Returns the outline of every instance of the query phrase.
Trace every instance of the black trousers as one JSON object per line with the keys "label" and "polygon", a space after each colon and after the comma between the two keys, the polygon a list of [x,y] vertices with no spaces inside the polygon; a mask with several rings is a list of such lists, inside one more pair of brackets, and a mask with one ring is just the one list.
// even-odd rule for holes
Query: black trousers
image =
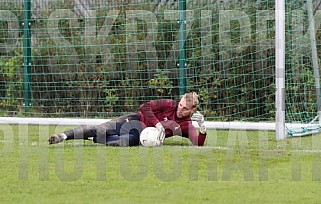
{"label": "black trousers", "polygon": [[94,143],[99,143],[112,146],[137,146],[140,144],[139,137],[142,130],[143,125],[141,124],[140,119],[138,113],[133,113],[121,116],[99,125],[93,126],[81,126],[77,128],[63,132],[67,135],[67,140],[76,139],[83,139],[88,140],[88,138],[93,138]]}

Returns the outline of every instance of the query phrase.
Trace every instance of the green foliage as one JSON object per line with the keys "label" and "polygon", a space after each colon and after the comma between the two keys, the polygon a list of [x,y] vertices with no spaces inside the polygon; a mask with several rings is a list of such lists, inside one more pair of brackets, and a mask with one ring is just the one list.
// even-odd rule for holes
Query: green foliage
{"label": "green foliage", "polygon": [[[75,7],[73,0],[48,1],[48,8],[37,12],[32,21],[32,93],[33,107],[30,115],[53,117],[110,117],[137,110],[138,106],[144,101],[163,97],[176,98],[179,94],[179,70],[177,66],[179,54],[179,34],[180,25],[177,21],[178,13],[168,16],[164,11],[178,11],[178,4],[168,1],[94,1],[82,6],[92,9],[87,16]],[[274,120],[275,112],[274,50],[275,26],[272,18],[260,19],[261,12],[265,10],[274,12],[275,1],[218,1],[214,2],[204,0],[189,2],[187,9],[194,11],[194,15],[187,23],[187,40],[185,44],[187,60],[186,78],[188,91],[197,91],[200,96],[201,104],[200,108],[204,113],[207,120]],[[299,117],[311,117],[315,109],[315,94],[313,89],[314,83],[312,75],[310,54],[306,52],[301,56],[294,56],[296,62],[287,64],[288,68],[301,76],[287,75],[295,80],[286,85],[290,95],[293,111],[300,111]],[[22,89],[23,77],[20,72],[22,56],[16,57],[9,53],[1,53],[1,106],[3,113],[22,112]],[[250,38],[244,48],[236,50],[234,45],[242,45],[242,24],[236,19],[232,20],[229,26],[228,39],[221,39],[219,13],[224,10],[239,11],[244,13],[249,21]],[[151,33],[147,28],[156,24],[149,24],[136,15],[133,24],[129,24],[127,11],[132,9],[155,13],[157,21],[156,33]],[[23,18],[23,11],[20,4],[7,1],[0,4],[0,9],[12,11],[18,18],[20,22]],[[291,31],[292,10],[302,9],[303,2],[287,1],[287,30]],[[7,39],[8,22],[1,22],[0,43],[5,43]],[[308,25],[306,13],[301,18],[305,29]],[[306,101],[304,110],[300,109],[302,101]],[[22,38],[22,28],[21,23],[18,36]],[[287,39],[291,40],[291,32],[287,32]],[[265,23],[261,31],[258,23]],[[204,13],[212,16],[202,19]],[[228,46],[224,45],[224,40],[230,41]],[[21,39],[16,46],[21,47]],[[318,31],[317,40],[321,38]],[[291,53],[286,56],[291,58]]]}
{"label": "green foliage", "polygon": [[121,104],[119,108],[119,112],[132,112],[138,109],[140,102],[141,94],[145,92],[140,88],[144,86],[143,85],[141,80],[133,79],[130,75],[126,74],[125,75],[125,79],[121,80],[120,83],[121,88],[119,90],[119,95],[121,100],[118,102]]}
{"label": "green foliage", "polygon": [[106,89],[105,92],[106,95],[105,100],[106,110],[109,112],[114,112],[114,108],[116,104],[116,103],[119,99],[117,95],[117,90],[115,89]]}
{"label": "green foliage", "polygon": [[167,70],[165,71],[158,69],[154,75],[154,78],[151,78],[148,82],[148,86],[154,90],[155,90],[156,96],[161,96],[165,97],[171,95],[172,93],[173,86],[173,82],[169,79]]}
{"label": "green foliage", "polygon": [[6,82],[5,83],[1,89],[4,89],[5,91],[4,95],[1,98],[0,105],[3,109],[7,110],[9,114],[16,114],[20,112],[20,108],[21,108],[23,104],[22,95],[23,87],[22,62],[22,58],[21,54],[17,53],[17,55],[6,60],[7,59],[1,59],[0,64],[0,69],[2,77],[2,80]]}
{"label": "green foliage", "polygon": [[287,93],[286,101],[289,105],[287,108],[294,112],[296,115],[288,115],[286,119],[290,121],[296,118],[304,118],[304,120],[308,122],[313,120],[316,115],[317,109],[316,93],[315,88],[315,83],[314,72],[310,68],[298,66],[293,68],[292,72],[287,72],[287,76],[288,82],[291,86],[286,87],[286,95]]}

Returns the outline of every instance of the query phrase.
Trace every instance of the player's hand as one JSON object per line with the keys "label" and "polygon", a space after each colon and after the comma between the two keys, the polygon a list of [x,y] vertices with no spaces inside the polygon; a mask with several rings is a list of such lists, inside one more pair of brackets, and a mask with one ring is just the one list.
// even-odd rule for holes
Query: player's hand
{"label": "player's hand", "polygon": [[159,121],[155,126],[155,127],[159,132],[158,139],[159,139],[161,143],[163,143],[165,138],[165,129],[161,123]]}
{"label": "player's hand", "polygon": [[206,128],[204,122],[204,116],[198,111],[196,112],[192,115],[191,120],[197,122],[200,128],[200,131],[203,135],[206,131]]}

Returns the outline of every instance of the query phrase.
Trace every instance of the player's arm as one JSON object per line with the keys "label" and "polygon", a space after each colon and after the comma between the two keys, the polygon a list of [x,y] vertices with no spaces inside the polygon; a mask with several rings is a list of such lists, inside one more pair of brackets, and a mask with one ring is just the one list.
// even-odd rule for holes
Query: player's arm
{"label": "player's arm", "polygon": [[206,127],[204,121],[204,116],[198,111],[197,111],[192,115],[191,120],[197,122],[199,126],[200,130],[200,133],[205,134],[206,132]]}
{"label": "player's arm", "polygon": [[174,102],[172,100],[166,99],[161,99],[157,100],[153,100],[142,104],[139,109],[146,119],[151,122],[155,127],[156,125],[156,124],[160,122],[157,118],[155,114],[155,113],[160,112],[162,112],[170,108],[174,105]]}
{"label": "player's arm", "polygon": [[174,104],[175,103],[171,100],[165,99],[162,99],[158,100],[153,100],[145,103],[141,105],[139,109],[146,119],[152,123],[158,130],[159,131],[159,135],[158,136],[161,142],[162,144],[165,138],[165,129],[156,116],[155,113],[164,111],[169,108],[171,108]]}
{"label": "player's arm", "polygon": [[192,115],[191,120],[197,122],[199,126],[199,134],[197,134],[195,129],[193,126],[194,130],[190,130],[191,133],[190,134],[191,139],[190,140],[195,143],[196,143],[196,141],[199,146],[203,146],[204,143],[206,138],[206,127],[204,121],[204,116],[198,111]]}
{"label": "player's arm", "polygon": [[183,132],[183,136],[188,138],[191,142],[193,145],[202,146],[204,145],[206,138],[206,131],[202,133],[203,132],[199,132],[199,134],[196,129],[193,125],[192,122],[189,122],[187,132]]}

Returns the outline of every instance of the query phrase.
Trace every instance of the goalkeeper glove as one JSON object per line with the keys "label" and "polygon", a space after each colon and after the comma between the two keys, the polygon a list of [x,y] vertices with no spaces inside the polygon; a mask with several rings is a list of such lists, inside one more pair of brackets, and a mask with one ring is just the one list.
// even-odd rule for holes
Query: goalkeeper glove
{"label": "goalkeeper glove", "polygon": [[162,144],[165,138],[165,129],[161,123],[159,121],[155,126],[155,127],[158,131],[159,132],[158,139],[159,139]]}
{"label": "goalkeeper glove", "polygon": [[191,120],[197,122],[200,128],[200,132],[203,134],[207,133],[206,132],[206,127],[204,123],[204,116],[198,111],[196,112],[192,115]]}

